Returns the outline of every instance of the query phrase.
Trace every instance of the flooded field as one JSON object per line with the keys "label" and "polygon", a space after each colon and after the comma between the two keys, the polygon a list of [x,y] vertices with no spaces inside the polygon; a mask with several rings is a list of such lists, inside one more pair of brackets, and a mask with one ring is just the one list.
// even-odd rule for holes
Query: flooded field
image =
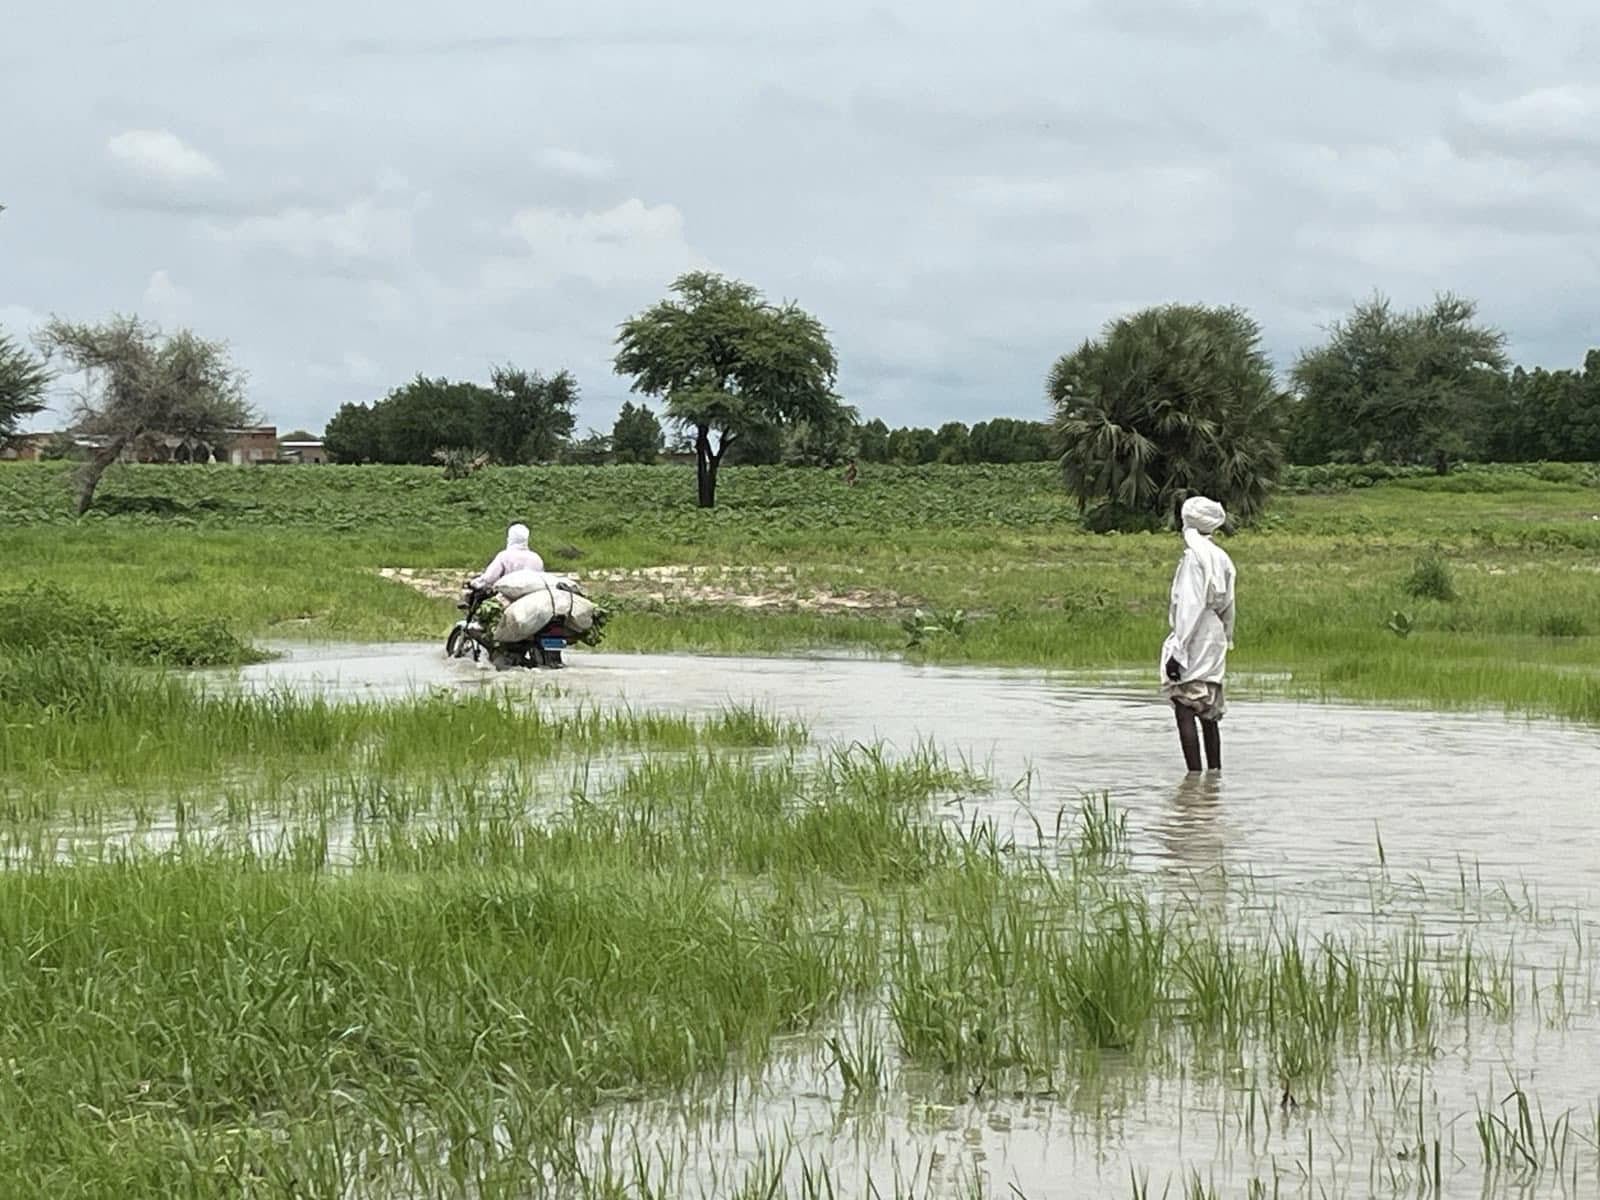
{"label": "flooded field", "polygon": [[817,741],[887,742],[904,750],[926,741],[969,762],[1000,785],[983,810],[1031,839],[1031,815],[1053,822],[1056,810],[1102,790],[1130,814],[1131,849],[1136,861],[1230,866],[1293,884],[1376,863],[1378,834],[1395,868],[1454,882],[1461,864],[1490,878],[1573,903],[1589,898],[1600,856],[1600,739],[1589,729],[1521,718],[1238,699],[1224,724],[1225,770],[1217,777],[1187,780],[1169,710],[1152,689],[1127,678],[1103,684],[1030,672],[917,666],[893,661],[828,658],[745,659],[584,653],[561,673],[501,674],[464,662],[450,662],[430,645],[277,647],[285,657],[240,672],[245,684],[359,698],[396,697],[434,688],[474,690],[501,686],[547,694],[555,702],[709,715],[736,703],[803,721]]}
{"label": "flooded field", "polygon": [[[1594,887],[1600,844],[1600,744],[1593,731],[1525,720],[1237,699],[1224,725],[1225,772],[1186,778],[1167,709],[1139,684],[841,659],[720,659],[582,654],[561,674],[507,676],[443,659],[433,646],[297,647],[238,676],[246,688],[364,698],[504,688],[541,694],[555,708],[617,707],[708,716],[740,704],[804,722],[816,749],[883,742],[902,754],[931,743],[996,785],[947,795],[939,812],[957,830],[992,823],[1011,855],[1071,881],[1072,905],[1041,891],[1038,918],[1150,902],[1179,915],[1154,953],[1187,981],[1163,1002],[1204,1005],[1205,955],[1298,959],[1290,944],[1314,946],[1319,966],[1272,966],[1253,1004],[1270,1014],[1287,979],[1318,995],[1305,1026],[1324,1042],[1325,1060],[1299,1066],[1286,1034],[1211,1037],[1194,1011],[1153,1018],[1162,1032],[1137,1055],[1109,1037],[1089,1056],[1025,1047],[1029,1018],[1016,1017],[1010,1058],[972,1050],[985,1014],[970,1010],[950,1036],[959,1049],[938,1068],[908,1045],[904,957],[880,992],[817,1029],[786,1036],[762,1063],[600,1106],[574,1165],[587,1194],[696,1194],[1136,1196],[1579,1196],[1600,1194],[1600,1051]],[[1098,810],[1101,863],[1089,866],[1066,842]],[[945,961],[939,978],[959,991],[972,965]],[[947,993],[929,1005],[960,1008]],[[988,1003],[1010,1007],[1003,987]]]}

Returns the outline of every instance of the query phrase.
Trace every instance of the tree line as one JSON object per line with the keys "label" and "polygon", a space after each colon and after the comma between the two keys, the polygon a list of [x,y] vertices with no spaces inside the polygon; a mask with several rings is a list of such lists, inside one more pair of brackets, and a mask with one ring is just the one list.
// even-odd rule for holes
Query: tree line
{"label": "tree line", "polygon": [[[568,371],[547,378],[515,368],[495,368],[486,384],[417,377],[376,402],[344,405],[329,422],[323,439],[332,460],[349,463],[492,462],[509,465],[560,462],[653,462],[669,451],[696,455],[701,504],[714,504],[717,471],[723,463],[833,466],[850,461],[912,464],[1041,461],[1054,456],[1048,424],[1010,419],[891,429],[881,420],[865,421],[833,391],[836,366],[833,348],[821,323],[793,303],[774,305],[748,284],[707,273],[691,273],[675,281],[672,297],[622,325],[615,369],[634,378],[634,391],[662,400],[660,414],[644,403],[625,402],[609,435],[595,429],[575,438],[577,384]],[[662,424],[663,415],[676,432],[670,444]]]}
{"label": "tree line", "polygon": [[1589,350],[1581,367],[1557,369],[1512,367],[1505,353],[1505,333],[1477,321],[1475,302],[1444,294],[1428,306],[1401,312],[1380,296],[1355,307],[1351,315],[1331,326],[1327,343],[1301,355],[1292,370],[1287,445],[1291,461],[1305,466],[1328,462],[1379,462],[1447,468],[1451,461],[1600,461],[1600,351]]}
{"label": "tree line", "polygon": [[1094,528],[1129,528],[1165,522],[1184,495],[1211,494],[1245,521],[1261,511],[1284,464],[1383,464],[1430,467],[1443,474],[1460,461],[1594,461],[1600,446],[1600,352],[1590,350],[1581,369],[1510,368],[1504,332],[1479,321],[1476,302],[1447,293],[1414,310],[1401,310],[1378,294],[1329,327],[1324,343],[1300,353],[1281,385],[1252,318],[1240,308],[1169,304],[1119,319],[1056,363],[1047,379],[1064,477]]}
{"label": "tree line", "polygon": [[335,461],[353,463],[431,464],[448,451],[475,452],[500,463],[521,464],[555,461],[572,438],[578,389],[575,378],[564,370],[550,377],[509,365],[492,369],[488,385],[419,376],[372,405],[345,403],[328,423],[324,433],[325,450]]}
{"label": "tree line", "polygon": [[[712,506],[722,463],[949,463],[1059,461],[1065,482],[1095,527],[1128,527],[1166,520],[1180,496],[1203,490],[1246,519],[1262,509],[1284,464],[1383,463],[1448,469],[1457,461],[1600,461],[1600,350],[1590,350],[1580,368],[1512,367],[1503,332],[1480,321],[1476,303],[1447,293],[1414,310],[1400,310],[1380,295],[1359,303],[1281,376],[1262,349],[1260,326],[1236,306],[1163,305],[1119,318],[1055,362],[1044,379],[1050,422],[1010,419],[890,429],[882,420],[866,421],[836,393],[837,359],[825,326],[793,302],[773,303],[746,282],[694,271],[673,282],[668,297],[622,324],[613,365],[640,400],[625,402],[611,430],[576,436],[577,380],[565,369],[549,376],[510,365],[493,368],[485,384],[419,376],[372,403],[346,404],[330,419],[324,436],[330,457],[343,462],[437,463],[652,462],[670,450],[695,456],[699,503]],[[205,439],[255,419],[225,346],[182,329],[169,335],[132,316],[96,325],[51,321],[34,339],[39,355],[0,332],[0,439],[37,411],[56,364],[87,373],[91,383],[74,416],[73,432],[96,439],[78,500],[86,508],[100,474],[128,445],[157,436]]]}
{"label": "tree line", "polygon": [[1046,461],[1056,457],[1049,423],[1000,417],[969,426],[962,422],[947,422],[937,427],[891,427],[877,418],[864,423],[844,422],[820,434],[810,429],[799,430],[799,436],[766,436],[752,439],[728,461],[756,465],[807,465],[834,466],[848,461],[905,465],[1003,463]]}

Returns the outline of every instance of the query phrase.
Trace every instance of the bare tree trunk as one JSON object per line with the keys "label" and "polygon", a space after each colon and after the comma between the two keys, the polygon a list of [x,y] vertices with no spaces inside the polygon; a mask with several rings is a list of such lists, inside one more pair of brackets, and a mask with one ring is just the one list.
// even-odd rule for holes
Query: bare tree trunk
{"label": "bare tree trunk", "polygon": [[696,443],[698,506],[702,508],[713,508],[715,503],[716,471],[719,457],[712,454],[708,427],[697,427]]}
{"label": "bare tree trunk", "polygon": [[698,487],[698,506],[702,508],[714,508],[717,477],[720,463],[732,439],[725,431],[713,450],[708,428],[699,428],[696,439]]}
{"label": "bare tree trunk", "polygon": [[99,482],[106,469],[117,459],[128,439],[124,437],[115,438],[105,446],[95,451],[91,459],[84,465],[79,474],[76,512],[80,517],[90,508]]}

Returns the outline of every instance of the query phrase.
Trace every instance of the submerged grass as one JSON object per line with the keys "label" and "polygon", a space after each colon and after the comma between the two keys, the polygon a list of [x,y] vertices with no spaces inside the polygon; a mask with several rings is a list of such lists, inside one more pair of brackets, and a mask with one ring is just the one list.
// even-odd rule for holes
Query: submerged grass
{"label": "submerged grass", "polygon": [[[507,691],[437,692],[401,703],[346,701],[285,691],[267,694],[199,688],[193,680],[163,671],[132,670],[89,657],[35,651],[7,658],[0,673],[0,796],[9,796],[11,819],[48,814],[58,794],[81,802],[86,787],[169,788],[186,781],[223,781],[236,790],[253,777],[318,779],[327,777],[463,775],[609,750],[688,750],[702,745],[750,748],[793,746],[804,740],[803,729],[753,707],[733,707],[704,720],[659,712],[588,708],[559,710]],[[106,808],[127,802],[114,793],[104,796]]]}
{"label": "submerged grass", "polygon": [[[703,726],[589,712],[565,722],[489,697],[334,710],[295,698],[192,695],[182,728],[225,746],[234,722],[277,750],[314,728],[328,754],[369,748],[362,813],[340,855],[330,854],[328,825],[304,818],[265,848],[228,828],[179,832],[167,852],[107,854],[90,866],[40,856],[0,876],[0,1174],[27,1194],[320,1196],[606,1194],[625,1186],[579,1152],[595,1107],[757,1069],[784,1034],[808,1029],[832,1038],[826,1067],[857,1098],[882,1095],[907,1067],[931,1071],[953,1099],[1005,1089],[1055,1093],[1113,1061],[1134,1072],[1227,1070],[1257,1060],[1286,1106],[1320,1096],[1344,1063],[1431,1054],[1449,1021],[1514,1015],[1522,997],[1508,961],[1463,944],[1438,948],[1413,933],[1311,936],[1272,914],[1231,924],[1207,909],[1155,897],[1119,855],[1127,820],[1103,797],[1083,806],[1075,850],[1048,867],[979,823],[960,830],[931,807],[986,785],[926,746],[899,757],[864,746],[803,752],[796,731],[746,711]],[[511,741],[513,726],[527,755],[567,745],[601,757],[624,745],[646,751],[538,813],[529,812],[522,778],[438,774],[447,756]],[[117,703],[95,708],[93,692],[76,717],[84,731],[119,728]],[[882,1023],[837,1024],[846,1003],[884,1008]],[[176,679],[138,674],[136,685],[168,698]]]}
{"label": "submerged grass", "polygon": [[880,937],[870,907],[849,898],[865,885],[900,886],[957,857],[952,841],[926,821],[925,801],[966,778],[926,752],[895,765],[873,751],[840,752],[814,765],[754,762],[704,751],[666,765],[652,758],[619,783],[614,804],[582,800],[540,821],[496,811],[493,796],[479,796],[430,829],[400,820],[363,828],[347,870],[331,872],[300,844],[266,855],[204,839],[182,840],[170,853],[89,867],[45,864],[0,874],[0,1026],[10,1066],[0,1077],[0,1174],[26,1188],[75,1195],[233,1194],[237,1189],[321,1195],[435,1194],[451,1180],[468,1181],[468,1191],[570,1169],[573,1115],[603,1097],[681,1083],[739,1060],[759,1063],[777,1033],[808,1026],[880,979]]}
{"label": "submerged grass", "polygon": [[1109,1054],[1155,1066],[1186,1061],[1193,1070],[1254,1057],[1269,1062],[1286,1104],[1321,1092],[1337,1060],[1355,1055],[1430,1054],[1445,1023],[1468,1014],[1507,1020],[1517,1008],[1520,993],[1510,983],[1509,960],[1476,950],[1470,940],[1443,947],[1428,946],[1415,928],[1399,935],[1307,935],[1272,915],[1231,928],[1189,912],[1161,907],[1133,880],[1103,877],[1081,859],[1078,873],[1064,879],[1038,870],[1005,871],[945,893],[954,910],[934,927],[903,913],[891,966],[893,1019],[906,1054],[963,1082],[993,1088],[1014,1079],[1019,1086],[1056,1090],[1062,1077]]}
{"label": "submerged grass", "polygon": [[[861,938],[843,927],[794,919],[783,900],[736,897],[683,875],[431,871],[425,878],[378,876],[334,880],[195,854],[167,862],[0,878],[6,963],[0,981],[10,1069],[0,1079],[0,1172],[56,1194],[90,1195],[181,1186],[219,1195],[264,1171],[282,1179],[296,1152],[337,1145],[357,1128],[369,1169],[405,1168],[406,1145],[474,1114],[471,1141],[454,1149],[465,1155],[497,1125],[513,1147],[543,1142],[551,1101],[581,1105],[618,1088],[679,1083],[824,1012],[870,961]],[[210,1149],[201,1179],[180,1151],[195,1140]],[[321,1179],[311,1194],[340,1194],[332,1179]]]}

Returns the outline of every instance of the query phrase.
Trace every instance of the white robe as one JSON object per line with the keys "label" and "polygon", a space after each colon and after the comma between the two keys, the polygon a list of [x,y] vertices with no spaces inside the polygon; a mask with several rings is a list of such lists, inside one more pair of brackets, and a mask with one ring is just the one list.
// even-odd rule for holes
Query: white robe
{"label": "white robe", "polygon": [[1158,670],[1161,681],[1167,684],[1166,662],[1175,658],[1183,670],[1178,683],[1224,683],[1227,651],[1233,647],[1235,608],[1235,568],[1230,557],[1208,537],[1192,529],[1185,531],[1186,550],[1176,569],[1170,593],[1169,620],[1170,632],[1162,647]]}
{"label": "white robe", "polygon": [[497,554],[484,571],[471,581],[471,586],[481,589],[492,585],[508,574],[525,570],[541,572],[545,569],[542,557],[530,549],[526,529],[519,525],[509,530],[506,548]]}

